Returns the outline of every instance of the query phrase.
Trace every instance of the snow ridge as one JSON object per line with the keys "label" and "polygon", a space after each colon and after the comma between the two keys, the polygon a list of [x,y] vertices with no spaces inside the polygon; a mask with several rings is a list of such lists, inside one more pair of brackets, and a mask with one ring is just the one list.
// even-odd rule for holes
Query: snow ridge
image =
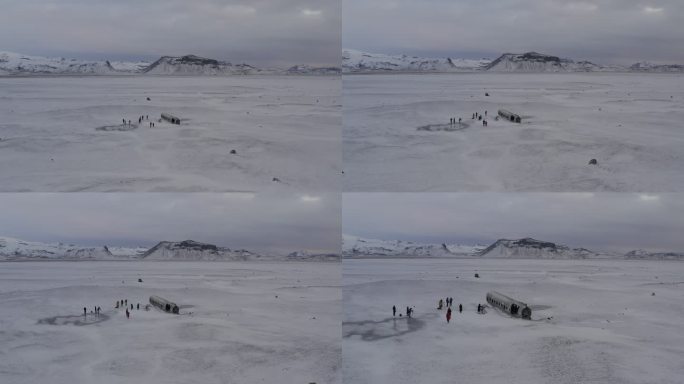
{"label": "snow ridge", "polygon": [[50,243],[30,242],[8,237],[0,237],[0,260],[114,260],[134,258],[140,255],[140,248],[127,248],[119,247],[115,248],[113,253],[107,246],[97,247],[87,247],[61,243]]}
{"label": "snow ridge", "polygon": [[516,53],[505,53],[494,60],[485,59],[475,60],[448,58],[425,58],[403,55],[390,55],[364,52],[352,49],[344,49],[342,53],[342,73],[404,72],[453,72],[476,71],[507,72],[627,72],[684,72],[684,65],[673,64],[667,65],[658,65],[647,62],[640,62],[628,67],[616,65],[600,65],[586,60],[574,61],[570,59],[536,52]]}
{"label": "snow ridge", "polygon": [[191,55],[187,55],[181,57],[163,56],[143,70],[143,73],[155,75],[222,75],[245,74],[251,74],[260,72],[260,70],[247,64],[238,64],[234,65],[228,62]]}
{"label": "snow ridge", "polygon": [[0,261],[37,260],[127,260],[180,261],[252,261],[261,260],[310,261],[338,261],[341,256],[334,254],[322,254],[299,251],[285,255],[261,254],[242,249],[236,250],[205,243],[188,240],[177,242],[163,241],[151,248],[138,247],[134,248],[101,246],[97,247],[79,246],[73,244],[30,242],[8,237],[0,237]]}
{"label": "snow ridge", "polygon": [[593,252],[584,248],[574,248],[549,242],[536,240],[532,238],[524,238],[515,240],[503,239],[498,240],[477,255],[483,258],[523,258],[546,259],[575,259],[598,258],[604,255]]}
{"label": "snow ridge", "polygon": [[373,53],[369,53],[351,49],[344,49],[342,53],[342,73],[363,72],[454,72],[472,71],[481,69],[489,63],[489,59],[472,60],[466,59],[442,58],[423,58],[414,56],[400,55],[389,55]]}
{"label": "snow ridge", "polygon": [[604,69],[600,66],[588,61],[583,61],[575,62],[569,59],[564,59],[554,56],[533,52],[521,53],[523,54],[506,53],[490,63],[486,68],[487,71],[502,72],[580,72],[599,71]]}
{"label": "snow ridge", "polygon": [[649,252],[642,250],[636,250],[623,254],[612,252],[597,252],[584,248],[572,248],[565,245],[530,238],[512,239],[500,239],[488,246],[476,245],[420,244],[407,241],[367,239],[349,235],[343,235],[343,257],[347,258],[380,257],[396,258],[455,257],[495,259],[632,259],[655,260],[684,260],[684,253],[670,252]]}
{"label": "snow ridge", "polygon": [[349,235],[343,235],[343,257],[470,257],[474,255],[484,247],[479,245],[472,246],[468,245],[450,244],[423,244],[399,240],[389,240],[367,239]]}
{"label": "snow ridge", "polygon": [[142,62],[135,63],[123,62],[115,62],[116,68],[108,61],[86,61],[74,59],[60,58],[50,58],[35,56],[24,55],[10,52],[0,52],[0,75],[5,74],[13,75],[20,74],[55,74],[108,75],[123,74],[132,73],[139,70],[140,66],[147,64]]}
{"label": "snow ridge", "polygon": [[308,75],[339,75],[342,70],[338,67],[315,67],[307,65],[296,65],[286,69],[261,69],[244,63],[238,64],[193,55],[177,56],[163,56],[151,64],[144,61],[131,62],[123,61],[88,61],[73,59],[32,56],[9,52],[0,52],[0,76],[19,75],[106,75],[137,74],[162,75],[209,76],[234,75],[263,74]]}

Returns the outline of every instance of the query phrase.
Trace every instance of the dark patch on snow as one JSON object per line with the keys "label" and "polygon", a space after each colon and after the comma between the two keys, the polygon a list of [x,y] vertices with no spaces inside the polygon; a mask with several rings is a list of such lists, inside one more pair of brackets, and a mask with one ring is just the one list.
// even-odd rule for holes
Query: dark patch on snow
{"label": "dark patch on snow", "polygon": [[130,131],[138,128],[138,124],[133,124],[129,125],[127,124],[125,125],[116,125],[104,126],[96,127],[95,130],[100,131]]}
{"label": "dark patch on snow", "polygon": [[431,124],[417,127],[416,130],[421,131],[431,131],[429,132],[446,131],[448,132],[464,130],[470,126],[468,123],[462,122],[461,123],[451,124]]}
{"label": "dark patch on snow", "polygon": [[111,318],[107,315],[102,313],[98,315],[92,314],[85,316],[81,315],[61,316],[57,316],[40,319],[37,322],[37,324],[59,325],[67,325],[82,326],[95,324],[103,322],[108,320]]}
{"label": "dark patch on snow", "polygon": [[[391,317],[376,321],[372,320],[345,322],[342,323],[343,331],[343,337],[346,338],[354,336],[360,336],[362,341],[376,341],[394,337],[398,337],[410,333],[415,332],[425,327],[425,321],[414,317],[400,317]],[[431,316],[436,318],[436,315]]]}

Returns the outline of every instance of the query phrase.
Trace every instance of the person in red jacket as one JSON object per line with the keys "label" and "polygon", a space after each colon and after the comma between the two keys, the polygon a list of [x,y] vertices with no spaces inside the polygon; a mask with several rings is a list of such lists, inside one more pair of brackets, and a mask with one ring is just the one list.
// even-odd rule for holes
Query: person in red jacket
{"label": "person in red jacket", "polygon": [[446,317],[448,323],[450,322],[451,316],[451,309],[450,306],[447,310]]}

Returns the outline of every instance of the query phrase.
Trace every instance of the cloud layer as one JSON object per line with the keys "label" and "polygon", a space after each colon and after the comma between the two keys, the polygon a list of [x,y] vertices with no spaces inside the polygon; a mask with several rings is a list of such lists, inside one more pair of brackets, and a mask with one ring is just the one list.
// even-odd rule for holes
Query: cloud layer
{"label": "cloud layer", "polygon": [[114,59],[157,58],[162,55],[176,55],[193,54],[237,62],[245,62],[261,66],[284,66],[298,64],[323,65],[339,65],[340,47],[340,6],[338,0],[192,0],[116,0],[5,0],[0,7],[0,49],[28,54],[51,56],[55,55],[91,59]]}
{"label": "cloud layer", "polygon": [[406,193],[387,194],[381,193],[351,193],[343,195],[343,233],[366,237],[392,240],[401,239],[422,242],[450,242],[466,244],[488,244],[500,238],[516,238],[529,237],[597,250],[624,252],[639,248],[655,251],[684,251],[684,194],[648,195],[609,193],[594,194],[578,193],[551,193],[543,194],[521,193],[428,193],[424,194]]}
{"label": "cloud layer", "polygon": [[67,242],[85,245],[104,245],[151,246],[162,240],[178,241],[188,239],[236,248],[279,253],[287,253],[298,250],[308,250],[316,252],[340,252],[340,195],[300,196],[280,196],[241,194],[229,194],[117,193],[88,193],[68,194],[18,193],[14,194],[0,194],[0,235],[41,242]]}
{"label": "cloud layer", "polygon": [[488,1],[467,0],[343,0],[343,46],[374,52],[410,54],[441,57],[450,56],[475,58],[484,57],[494,58],[504,52],[524,52],[533,50],[565,57],[593,60],[603,64],[630,64],[642,60],[665,63],[677,62],[684,63],[684,2],[677,0],[644,1],[636,0],[511,0]]}

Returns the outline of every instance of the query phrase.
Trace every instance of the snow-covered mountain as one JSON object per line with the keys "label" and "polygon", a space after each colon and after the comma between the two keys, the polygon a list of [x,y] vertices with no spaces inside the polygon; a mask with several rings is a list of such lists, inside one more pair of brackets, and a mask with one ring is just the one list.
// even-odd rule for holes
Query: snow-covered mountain
{"label": "snow-covered mountain", "polygon": [[655,260],[684,260],[684,253],[674,252],[649,252],[644,250],[638,249],[640,250],[634,250],[627,253],[623,256],[627,259],[632,259]]}
{"label": "snow-covered mountain", "polygon": [[298,251],[290,253],[285,258],[290,261],[340,261],[340,255],[336,254],[331,254],[323,253],[325,254],[306,252],[308,251]]}
{"label": "snow-covered mountain", "polygon": [[343,235],[343,257],[347,258],[380,257],[397,258],[404,257],[408,258],[439,257],[501,259],[631,259],[654,260],[684,260],[684,253],[678,252],[649,252],[642,250],[636,250],[623,254],[612,252],[592,251],[585,248],[571,248],[567,246],[546,241],[542,241],[531,238],[513,239],[500,239],[488,246],[476,245],[422,244],[406,241],[369,239],[348,235]]}
{"label": "snow-covered mountain", "polygon": [[286,74],[307,75],[337,75],[341,73],[341,69],[338,67],[314,67],[307,65],[296,65],[289,68],[285,71]]}
{"label": "snow-covered mountain", "polygon": [[224,247],[220,247],[212,244],[202,243],[191,240],[187,240],[178,242],[163,241],[148,250],[142,257],[145,260],[162,260],[185,261],[238,261],[255,260],[264,258],[264,256],[244,250],[234,250]]}
{"label": "snow-covered mountain", "polygon": [[133,259],[141,256],[141,248],[128,248],[118,247],[110,249],[106,246],[98,247],[79,246],[73,244],[32,242],[6,237],[0,237],[0,260],[47,260],[51,259],[56,260],[110,260]]}
{"label": "snow-covered mountain", "polygon": [[684,65],[676,64],[671,64],[663,65],[655,64],[645,61],[643,62],[639,62],[632,65],[628,68],[632,71],[643,72],[684,72]]}
{"label": "snow-covered mountain", "polygon": [[523,54],[507,53],[504,54],[486,66],[486,71],[501,72],[579,72],[602,71],[608,69],[588,61],[580,61],[576,62],[572,60],[534,52],[521,53]]}
{"label": "snow-covered mountain", "polygon": [[31,56],[8,52],[0,52],[0,75],[35,74],[56,74],[87,75],[104,75],[127,74],[139,71],[141,67],[145,67],[149,64],[142,62],[137,62],[133,63],[120,61],[112,63],[108,61],[87,61],[74,59],[60,58],[51,58],[36,56]]}
{"label": "snow-covered mountain", "polygon": [[490,63],[489,59],[472,60],[468,59],[440,58],[424,58],[412,56],[400,55],[390,55],[371,53],[350,49],[344,49],[342,53],[342,69],[343,73],[360,72],[447,72],[472,71],[481,69]]}
{"label": "snow-covered mountain", "polygon": [[128,260],[179,261],[252,261],[262,260],[267,261],[337,261],[341,258],[339,254],[323,254],[304,251],[293,252],[288,255],[264,254],[255,253],[245,250],[232,250],[228,248],[189,240],[177,242],[163,241],[151,248],[139,247],[134,248],[109,246],[94,247],[60,243],[46,243],[26,241],[8,237],[0,237],[0,261],[39,260]]}
{"label": "snow-covered mountain", "polygon": [[516,240],[500,239],[480,252],[478,255],[483,258],[523,258],[546,259],[578,259],[606,257],[610,255],[593,252],[584,248],[571,248],[564,245],[556,244],[551,242],[541,241],[530,238],[525,238]]}
{"label": "snow-covered mountain", "polygon": [[485,247],[478,245],[473,246],[469,245],[447,244],[423,244],[399,240],[389,240],[367,239],[344,234],[343,237],[343,257],[465,257],[472,256]]}
{"label": "snow-covered mountain", "polygon": [[143,70],[144,74],[159,75],[221,75],[250,74],[259,73],[260,70],[252,66],[245,64],[233,64],[228,62],[191,55],[187,55],[181,57],[163,56]]}
{"label": "snow-covered mountain", "polygon": [[189,55],[180,57],[164,56],[152,63],[144,61],[131,62],[121,61],[87,61],[75,59],[40,57],[8,52],[0,52],[0,76],[17,75],[109,75],[132,74],[167,75],[187,75],[198,76],[209,75],[213,76],[224,75],[267,74],[306,75],[338,75],[342,70],[338,67],[314,67],[307,65],[298,65],[285,69],[260,69],[247,64],[233,64],[229,62]]}
{"label": "snow-covered mountain", "polygon": [[640,62],[628,67],[617,65],[601,65],[585,60],[576,61],[566,58],[534,52],[520,53],[505,53],[493,61],[489,59],[474,60],[451,58],[426,58],[403,55],[390,55],[364,52],[352,49],[343,49],[342,54],[342,73],[406,72],[452,72],[475,71],[508,72],[648,72],[684,72],[684,65],[675,64],[665,65],[654,64],[647,62]]}

